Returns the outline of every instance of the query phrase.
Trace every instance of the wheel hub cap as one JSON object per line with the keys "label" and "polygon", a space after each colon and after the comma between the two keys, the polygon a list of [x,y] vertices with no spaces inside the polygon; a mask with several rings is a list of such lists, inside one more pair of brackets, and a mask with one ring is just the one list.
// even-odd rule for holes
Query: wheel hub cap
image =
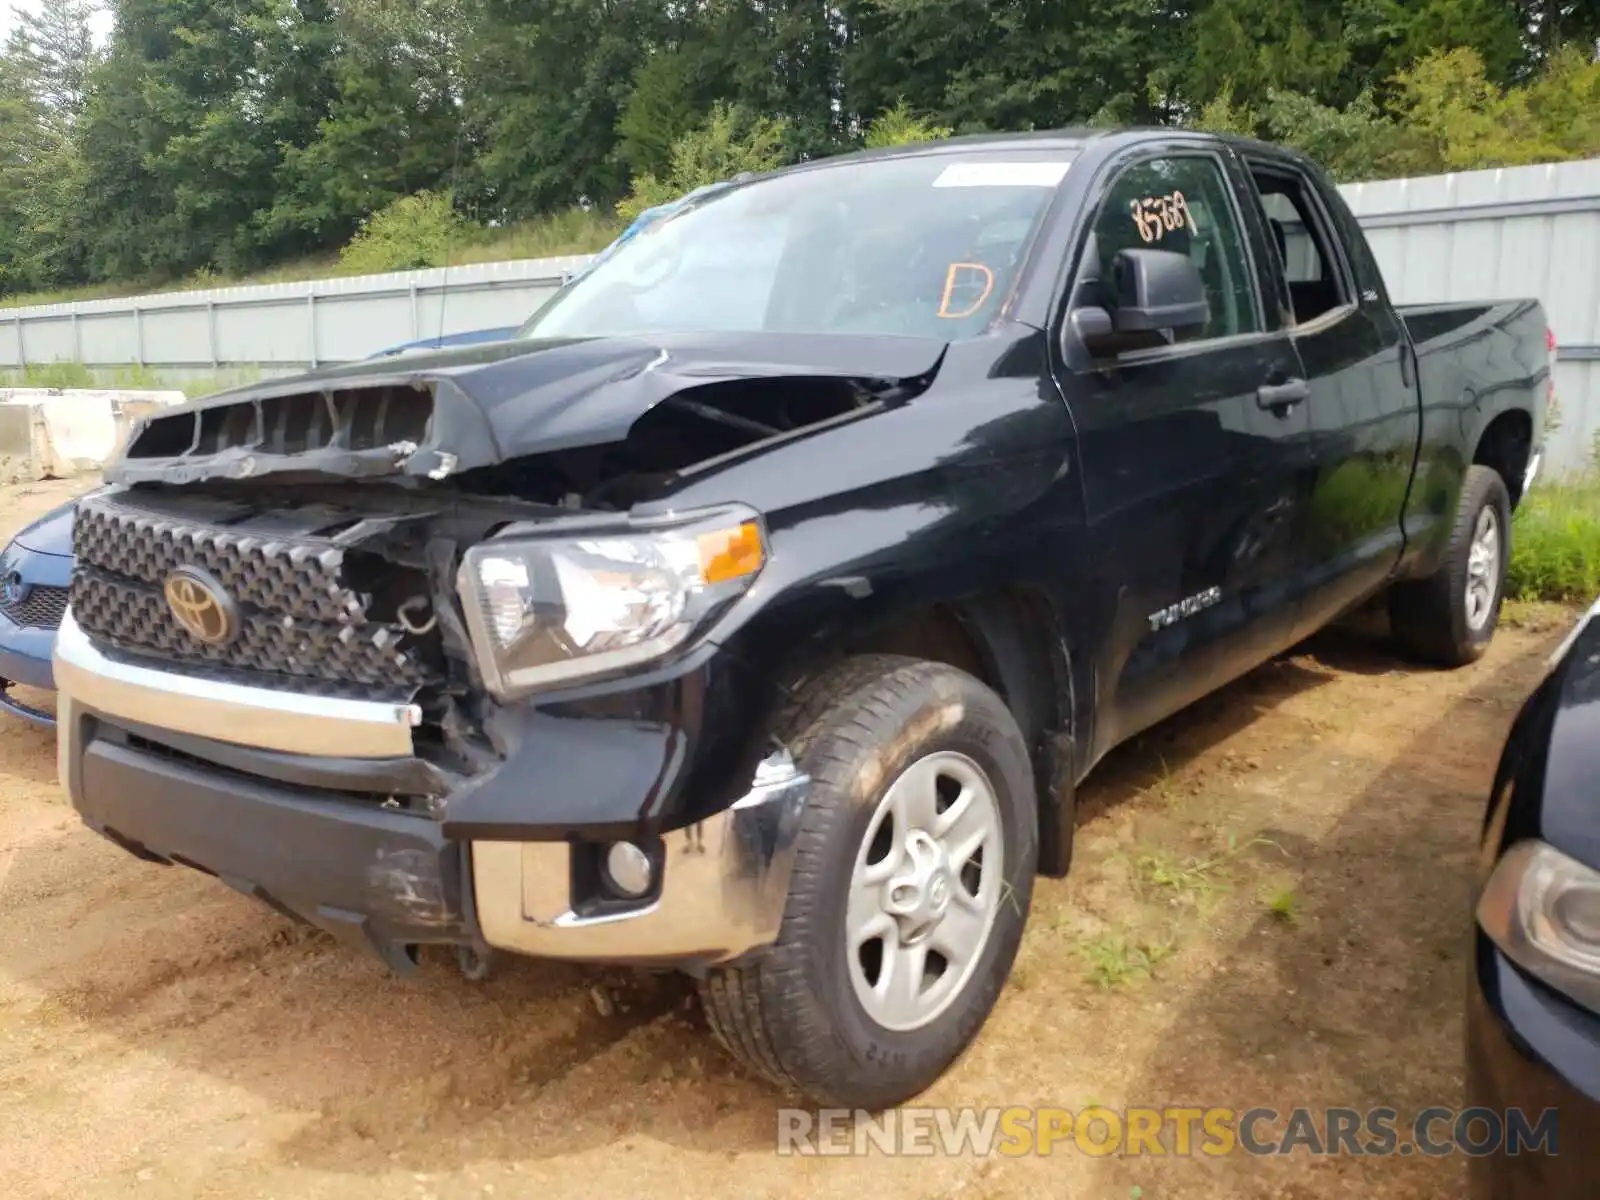
{"label": "wheel hub cap", "polygon": [[884,886],[883,910],[896,919],[901,945],[910,945],[923,940],[944,915],[950,903],[952,888],[948,855],[942,846],[923,830],[913,830],[907,838],[904,847],[903,872],[892,876]]}
{"label": "wheel hub cap", "polygon": [[1494,507],[1485,507],[1479,515],[1469,549],[1465,589],[1465,613],[1470,628],[1475,632],[1482,631],[1493,612],[1500,582],[1501,537],[1498,518]]}
{"label": "wheel hub cap", "polygon": [[846,915],[847,953],[853,989],[869,1016],[887,1029],[912,1030],[933,1021],[956,1000],[983,956],[1000,902],[1004,854],[998,799],[984,772],[969,757],[941,751],[912,763],[887,790],[872,818],[853,873]]}

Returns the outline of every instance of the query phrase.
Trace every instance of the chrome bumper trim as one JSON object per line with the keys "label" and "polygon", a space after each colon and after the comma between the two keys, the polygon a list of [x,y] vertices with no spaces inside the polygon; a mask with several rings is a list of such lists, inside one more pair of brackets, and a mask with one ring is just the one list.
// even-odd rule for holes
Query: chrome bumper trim
{"label": "chrome bumper trim", "polygon": [[404,757],[413,754],[412,729],[421,722],[421,709],[414,705],[317,697],[169,673],[110,659],[95,648],[68,610],[57,636],[54,653],[62,763],[65,768],[76,734],[76,716],[82,709],[227,743],[294,754],[360,758]]}
{"label": "chrome bumper trim", "polygon": [[659,898],[646,908],[617,915],[586,917],[571,910],[570,850],[567,842],[473,842],[472,851],[474,900],[486,944],[499,950],[538,957],[584,961],[714,963],[727,962],[776,939],[784,912],[803,812],[812,782],[784,753],[764,761],[748,794],[718,816],[668,835]]}

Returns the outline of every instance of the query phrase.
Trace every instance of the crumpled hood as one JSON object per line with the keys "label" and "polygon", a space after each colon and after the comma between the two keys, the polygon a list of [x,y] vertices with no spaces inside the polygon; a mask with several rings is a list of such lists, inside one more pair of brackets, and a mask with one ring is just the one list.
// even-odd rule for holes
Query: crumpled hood
{"label": "crumpled hood", "polygon": [[636,421],[664,400],[694,389],[746,379],[803,378],[851,379],[869,390],[888,390],[933,375],[946,348],[946,343],[899,337],[762,333],[758,334],[695,334],[495,343],[383,362],[364,362],[233,390],[153,417],[131,437],[127,451],[105,471],[110,483],[170,482],[308,472],[354,477],[403,476],[439,478],[511,459],[621,440]]}

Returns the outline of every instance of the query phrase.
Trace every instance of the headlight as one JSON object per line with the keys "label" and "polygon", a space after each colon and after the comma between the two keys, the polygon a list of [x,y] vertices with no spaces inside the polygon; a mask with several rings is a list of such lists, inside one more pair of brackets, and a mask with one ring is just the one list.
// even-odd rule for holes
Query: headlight
{"label": "headlight", "polygon": [[1477,918],[1484,931],[1514,963],[1591,1010],[1600,1013],[1600,874],[1543,842],[1528,840],[1517,843],[1500,859],[1478,904]]}
{"label": "headlight", "polygon": [[477,656],[488,689],[503,702],[536,690],[633,667],[662,656],[682,644],[710,615],[747,589],[766,562],[767,549],[759,518],[747,509],[727,509],[657,529],[506,538],[475,547],[466,553],[457,583]]}

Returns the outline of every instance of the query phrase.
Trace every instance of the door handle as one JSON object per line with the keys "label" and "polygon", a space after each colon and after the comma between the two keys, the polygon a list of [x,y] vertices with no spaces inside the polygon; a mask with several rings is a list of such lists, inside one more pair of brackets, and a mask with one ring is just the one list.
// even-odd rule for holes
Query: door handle
{"label": "door handle", "polygon": [[1295,406],[1309,398],[1310,392],[1308,381],[1302,379],[1293,379],[1277,384],[1265,384],[1257,388],[1256,394],[1258,406],[1264,409],[1270,410],[1280,416],[1287,415]]}

